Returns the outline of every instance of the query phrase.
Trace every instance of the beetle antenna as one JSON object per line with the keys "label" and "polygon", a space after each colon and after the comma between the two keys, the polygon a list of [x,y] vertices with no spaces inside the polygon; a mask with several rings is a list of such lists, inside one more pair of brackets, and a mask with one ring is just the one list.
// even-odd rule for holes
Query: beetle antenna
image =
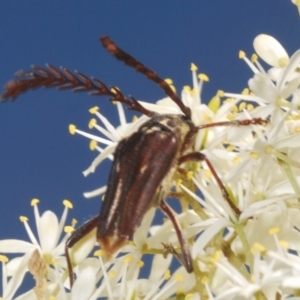
{"label": "beetle antenna", "polygon": [[143,107],[137,100],[132,97],[129,99],[125,97],[119,89],[115,87],[111,89],[106,86],[103,82],[95,78],[90,79],[85,75],[77,71],[75,75],[67,69],[62,67],[60,70],[48,64],[44,68],[37,66],[31,66],[33,70],[29,71],[25,71],[21,70],[16,73],[16,78],[10,81],[5,85],[5,89],[1,97],[1,101],[4,101],[10,98],[14,100],[21,94],[31,89],[35,89],[41,87],[49,88],[50,87],[55,87],[60,90],[66,89],[70,89],[74,92],[83,92],[81,91],[89,92],[90,95],[107,96],[111,97],[110,101],[118,101],[125,104],[128,108],[139,112],[150,117],[155,114]]}
{"label": "beetle antenna", "polygon": [[144,74],[147,78],[156,83],[163,89],[167,96],[169,96],[179,107],[184,114],[191,120],[191,113],[190,109],[184,105],[182,101],[179,97],[173,90],[168,83],[159,76],[153,71],[140,62],[130,55],[121,49],[107,36],[104,36],[100,38],[101,43],[108,52],[119,60],[123,61],[127,65],[133,68],[138,72]]}

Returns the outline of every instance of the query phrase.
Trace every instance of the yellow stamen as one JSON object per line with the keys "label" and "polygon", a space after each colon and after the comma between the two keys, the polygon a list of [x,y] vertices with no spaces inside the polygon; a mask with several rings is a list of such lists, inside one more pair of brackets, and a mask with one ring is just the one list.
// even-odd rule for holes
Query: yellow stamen
{"label": "yellow stamen", "polygon": [[296,126],[294,129],[295,134],[296,133],[299,133],[300,131],[300,127]]}
{"label": "yellow stamen", "polygon": [[233,163],[236,165],[240,163],[240,157],[239,156],[235,156],[233,160]]}
{"label": "yellow stamen", "polygon": [[258,252],[265,252],[266,250],[266,249],[262,244],[258,243],[254,243],[253,247],[251,248],[251,252],[254,254]]}
{"label": "yellow stamen", "polygon": [[209,170],[205,170],[204,174],[205,172],[205,176],[207,179],[211,179],[212,178],[212,174]]}
{"label": "yellow stamen", "polygon": [[125,263],[130,263],[133,259],[133,257],[129,255],[127,256],[123,259],[124,264]]}
{"label": "yellow stamen", "polygon": [[194,174],[194,172],[193,171],[189,171],[188,173],[187,171],[187,179],[189,180],[193,178]]}
{"label": "yellow stamen", "polygon": [[251,110],[255,109],[254,108],[253,104],[247,104],[247,110],[251,111]]}
{"label": "yellow stamen", "polygon": [[90,150],[93,151],[96,149],[97,145],[97,141],[93,140],[91,140],[89,146]]}
{"label": "yellow stamen", "polygon": [[260,156],[258,154],[257,152],[250,152],[250,157],[256,159]]}
{"label": "yellow stamen", "polygon": [[121,90],[117,87],[113,87],[109,90],[112,92],[116,94],[119,90],[120,91]]}
{"label": "yellow stamen", "polygon": [[235,149],[235,145],[229,145],[226,150],[228,151],[226,152],[231,152]]}
{"label": "yellow stamen", "polygon": [[255,54],[252,54],[251,58],[251,62],[254,63],[258,60],[258,58],[257,54],[253,53]]}
{"label": "yellow stamen", "polygon": [[111,270],[111,272],[110,270],[108,274],[110,278],[115,278],[116,274],[117,273],[113,270]]}
{"label": "yellow stamen", "polygon": [[74,231],[75,229],[71,226],[65,226],[64,229],[65,234],[66,233],[70,233]]}
{"label": "yellow stamen", "polygon": [[187,85],[183,87],[183,90],[188,93],[191,93],[191,87]]}
{"label": "yellow stamen", "polygon": [[190,71],[191,69],[191,71],[195,71],[195,73],[198,69],[198,67],[193,63],[191,63]]}
{"label": "yellow stamen", "polygon": [[69,133],[73,135],[76,133],[76,126],[72,124],[70,124],[69,127]]}
{"label": "yellow stamen", "polygon": [[8,257],[4,256],[5,255],[0,255],[0,262],[7,263],[9,261]]}
{"label": "yellow stamen", "polygon": [[230,114],[226,115],[226,118],[230,121],[231,121],[235,120],[235,116],[233,114]]}
{"label": "yellow stamen", "polygon": [[238,108],[235,104],[233,107],[232,105],[232,112],[235,114],[239,112]]}
{"label": "yellow stamen", "polygon": [[249,95],[249,93],[250,93],[248,88],[247,88],[243,89],[243,90],[241,94],[244,95]]}
{"label": "yellow stamen", "polygon": [[106,254],[104,250],[100,249],[99,249],[95,251],[93,255],[96,256],[100,257],[101,256],[105,256],[105,254]]}
{"label": "yellow stamen", "polygon": [[92,114],[94,114],[100,110],[101,109],[97,106],[92,107],[94,108],[89,109],[89,112]]}
{"label": "yellow stamen", "polygon": [[218,90],[216,96],[220,97],[224,97],[224,91],[222,90]]}
{"label": "yellow stamen", "polygon": [[183,276],[179,274],[176,274],[175,276],[175,280],[178,281],[183,282],[184,280]]}
{"label": "yellow stamen", "polygon": [[210,79],[209,78],[206,74],[202,73],[201,72],[198,76],[199,79],[205,82],[209,82]]}
{"label": "yellow stamen", "polygon": [[39,199],[35,198],[34,197],[31,201],[31,206],[33,206],[37,205],[40,201]]}
{"label": "yellow stamen", "polygon": [[275,228],[271,228],[269,231],[269,234],[272,235],[277,234],[280,230],[281,229],[277,227],[273,227]]}
{"label": "yellow stamen", "polygon": [[182,179],[177,179],[176,181],[176,185],[179,186],[182,184]]}
{"label": "yellow stamen", "polygon": [[172,85],[173,84],[173,80],[169,78],[167,78],[164,80],[167,84]]}
{"label": "yellow stamen", "polygon": [[137,262],[138,267],[141,268],[144,266],[144,262],[140,260]]}
{"label": "yellow stamen", "polygon": [[137,116],[133,116],[132,121],[132,122],[136,122],[139,118]]}
{"label": "yellow stamen", "polygon": [[246,57],[246,53],[244,51],[240,50],[238,56],[239,54],[239,58],[242,59]]}
{"label": "yellow stamen", "polygon": [[210,261],[211,263],[215,263],[219,261],[221,257],[221,251],[216,251],[213,256],[213,257],[210,258]]}
{"label": "yellow stamen", "polygon": [[64,201],[63,199],[63,205],[70,209],[74,208],[73,207],[73,205],[69,200],[65,199]]}
{"label": "yellow stamen", "polygon": [[170,279],[171,275],[170,270],[166,270],[164,273],[164,277],[166,281],[167,280]]}
{"label": "yellow stamen", "polygon": [[89,123],[88,126],[89,129],[95,128],[93,127],[97,124],[97,120],[94,118],[92,118]]}
{"label": "yellow stamen", "polygon": [[279,243],[283,248],[288,249],[289,247],[289,243],[287,241],[283,240],[279,240]]}
{"label": "yellow stamen", "polygon": [[198,93],[197,89],[191,89],[190,94],[193,96],[197,94]]}
{"label": "yellow stamen", "polygon": [[241,111],[245,109],[246,107],[246,101],[245,103],[244,101],[240,103],[239,106],[239,110]]}
{"label": "yellow stamen", "polygon": [[29,219],[25,216],[20,216],[20,220],[23,224],[23,222],[27,222],[28,220]]}
{"label": "yellow stamen", "polygon": [[176,93],[176,89],[174,85],[169,85],[172,90],[172,91]]}

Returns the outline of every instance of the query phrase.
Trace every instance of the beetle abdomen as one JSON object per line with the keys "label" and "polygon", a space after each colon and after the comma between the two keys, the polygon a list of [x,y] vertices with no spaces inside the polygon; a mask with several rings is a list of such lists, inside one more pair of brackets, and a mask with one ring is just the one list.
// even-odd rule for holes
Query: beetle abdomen
{"label": "beetle abdomen", "polygon": [[141,126],[139,130],[130,136],[122,140],[116,148],[114,160],[110,175],[103,205],[101,209],[97,233],[97,237],[102,249],[106,252],[109,257],[126,243],[128,239],[132,238],[134,232],[141,222],[148,209],[153,205],[155,205],[154,200],[157,192],[161,187],[162,182],[169,174],[175,170],[173,166],[176,165],[179,151],[181,147],[181,142],[176,133],[162,122],[161,123],[152,119]]}

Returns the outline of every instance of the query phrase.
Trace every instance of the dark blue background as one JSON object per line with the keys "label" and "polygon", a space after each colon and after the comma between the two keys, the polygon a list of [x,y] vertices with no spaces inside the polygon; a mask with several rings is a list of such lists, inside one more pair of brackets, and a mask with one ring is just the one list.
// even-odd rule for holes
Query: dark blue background
{"label": "dark blue background", "polygon": [[[266,33],[277,37],[291,54],[300,47],[299,16],[296,8],[289,0],[200,1],[153,1],[7,1],[1,5],[0,28],[0,83],[2,87],[19,69],[29,69],[30,64],[62,66],[99,78],[109,85],[117,85],[127,95],[152,102],[164,96],[163,92],[151,82],[114,59],[99,45],[98,36],[108,35],[126,50],[165,78],[172,77],[179,92],[183,85],[191,84],[190,62],[194,62],[200,70],[210,76],[210,83],[204,85],[203,99],[207,101],[220,89],[232,92],[240,92],[246,85],[251,72],[238,57],[238,51],[243,48],[249,56],[253,53],[252,41],[257,34]],[[83,94],[74,94],[69,91],[60,92],[40,89],[23,95],[13,103],[9,102],[0,104],[0,238],[25,238],[23,226],[19,221],[19,215],[28,215],[34,225],[32,211],[29,205],[31,199],[35,197],[41,199],[40,210],[51,209],[61,215],[63,198],[70,199],[76,208],[71,215],[81,223],[99,211],[100,199],[86,200],[81,193],[100,187],[107,181],[109,163],[104,163],[94,175],[84,178],[81,172],[87,168],[97,153],[89,151],[88,145],[89,141],[79,136],[70,136],[67,125],[74,122],[79,128],[86,129],[91,116],[88,112],[88,108],[98,105],[109,119],[118,124],[117,112],[105,98],[93,98]]]}

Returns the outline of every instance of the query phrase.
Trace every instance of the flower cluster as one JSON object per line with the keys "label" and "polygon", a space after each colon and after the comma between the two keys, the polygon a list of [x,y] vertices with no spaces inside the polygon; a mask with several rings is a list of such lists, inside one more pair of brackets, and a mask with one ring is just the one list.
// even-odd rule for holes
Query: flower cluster
{"label": "flower cluster", "polygon": [[[167,220],[160,226],[152,224],[155,210],[150,209],[129,243],[111,261],[105,261],[101,250],[94,251],[94,257],[88,256],[95,246],[95,234],[94,230],[70,251],[76,279],[72,288],[70,289],[64,249],[65,242],[75,225],[65,227],[67,212],[72,206],[68,200],[64,201],[65,209],[60,220],[49,210],[40,216],[35,198],[32,202],[39,239],[34,236],[25,217],[21,217],[31,242],[12,240],[0,240],[0,253],[19,253],[24,254],[9,261],[5,256],[0,256],[2,263],[2,299],[12,299],[28,270],[34,277],[36,286],[16,299],[48,298],[65,299],[175,299],[296,299],[300,294],[300,260],[298,256],[300,249],[300,159],[298,153],[300,142],[300,49],[290,57],[280,43],[272,37],[262,34],[254,39],[255,52],[250,61],[242,51],[240,56],[252,70],[253,76],[248,83],[249,87],[240,94],[218,92],[207,105],[201,102],[201,91],[208,78],[205,74],[197,74],[197,67],[192,63],[193,85],[184,87],[181,96],[183,103],[191,109],[193,123],[200,128],[203,124],[225,122],[228,126],[211,126],[198,131],[194,149],[206,155],[207,162],[186,162],[173,180],[172,195],[176,195],[181,205],[181,213],[176,215],[189,244],[194,272],[188,274],[183,266],[171,267],[174,257],[181,259],[182,255],[171,220]],[[120,126],[116,128],[100,113],[98,108],[92,108],[90,112],[102,122],[100,126],[94,118],[89,126],[99,131],[100,136],[81,131],[71,124],[69,132],[81,134],[91,139],[90,148],[100,153],[85,172],[86,176],[94,171],[105,158],[113,159],[113,154],[119,141],[135,132],[148,118],[142,117],[127,123],[122,105],[117,101],[116,105],[120,119]],[[139,101],[147,109],[161,113],[180,114],[179,108],[167,97],[154,104]],[[247,126],[236,126],[240,120],[250,120],[259,118],[267,121],[259,124],[252,123]],[[104,194],[107,187],[101,187],[85,194],[86,198]],[[141,274],[141,269],[145,263],[151,264],[150,275],[146,277]],[[271,67],[267,71],[259,61],[258,57]],[[151,262],[143,260],[145,254],[151,254]],[[168,84],[174,89],[172,81],[167,80]]]}

